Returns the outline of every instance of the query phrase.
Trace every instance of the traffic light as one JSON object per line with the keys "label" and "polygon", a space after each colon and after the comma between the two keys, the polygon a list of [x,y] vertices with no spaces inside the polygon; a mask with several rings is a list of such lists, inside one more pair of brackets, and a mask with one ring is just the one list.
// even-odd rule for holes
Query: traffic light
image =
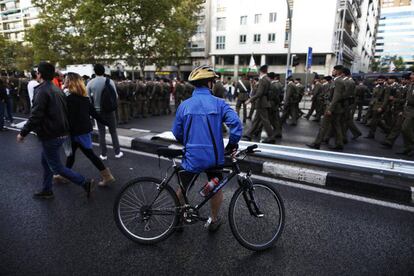
{"label": "traffic light", "polygon": [[293,55],[292,60],[292,66],[296,66],[299,65],[299,60],[297,56],[295,55]]}

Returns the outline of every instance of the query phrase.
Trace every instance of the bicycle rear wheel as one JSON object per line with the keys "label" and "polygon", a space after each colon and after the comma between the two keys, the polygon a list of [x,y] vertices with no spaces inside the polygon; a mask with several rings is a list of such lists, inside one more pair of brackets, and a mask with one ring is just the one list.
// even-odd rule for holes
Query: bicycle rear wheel
{"label": "bicycle rear wheel", "polygon": [[175,193],[171,187],[165,186],[161,191],[159,190],[160,180],[153,178],[138,178],[129,182],[121,191],[116,198],[113,210],[115,221],[118,227],[125,236],[136,242],[146,244],[153,244],[162,241],[172,234],[178,222],[179,217],[179,201]]}
{"label": "bicycle rear wheel", "polygon": [[[280,236],[283,230],[285,216],[283,203],[278,193],[274,187],[266,183],[256,183],[252,183],[252,188],[241,187],[236,191],[231,200],[229,210],[229,223],[233,234],[240,244],[250,250],[259,251],[270,248],[277,240]],[[253,200],[258,208],[254,208]]]}

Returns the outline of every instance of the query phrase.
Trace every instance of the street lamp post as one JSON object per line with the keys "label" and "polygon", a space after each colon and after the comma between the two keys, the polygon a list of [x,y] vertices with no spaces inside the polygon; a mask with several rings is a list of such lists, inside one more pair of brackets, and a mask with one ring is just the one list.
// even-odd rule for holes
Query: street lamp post
{"label": "street lamp post", "polygon": [[291,48],[292,30],[292,10],[290,9],[289,0],[286,0],[287,8],[287,12],[289,23],[288,42],[287,62],[286,66],[285,85],[284,84],[285,90],[284,97],[284,101],[286,101],[287,82],[288,73],[289,73],[291,66],[291,57],[290,59],[291,53]]}

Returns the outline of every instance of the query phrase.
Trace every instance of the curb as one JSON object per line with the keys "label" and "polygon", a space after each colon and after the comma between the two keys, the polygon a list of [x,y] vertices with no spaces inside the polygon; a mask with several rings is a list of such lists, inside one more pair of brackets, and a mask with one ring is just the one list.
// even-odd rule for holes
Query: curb
{"label": "curb", "polygon": [[[320,169],[317,167],[311,167],[301,164],[292,163],[281,160],[273,162],[261,160],[241,160],[240,165],[243,170],[250,169],[255,174],[297,182],[308,185],[342,192],[406,204],[414,205],[414,187],[397,183],[395,181],[380,176],[366,175],[357,173],[341,172],[333,172],[326,168]],[[136,138],[119,136],[120,147],[152,154],[156,154],[156,150],[160,147],[168,147],[174,145],[170,142],[159,140],[149,140],[141,138]],[[98,135],[95,131],[93,134],[93,140],[98,143]],[[110,135],[106,134],[106,139],[109,144],[112,142]]]}

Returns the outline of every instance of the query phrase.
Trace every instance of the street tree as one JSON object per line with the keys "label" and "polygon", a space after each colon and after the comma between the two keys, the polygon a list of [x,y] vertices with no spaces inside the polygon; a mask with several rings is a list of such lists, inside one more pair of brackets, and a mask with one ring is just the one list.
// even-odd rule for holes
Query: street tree
{"label": "street tree", "polygon": [[34,5],[40,9],[40,23],[28,31],[26,35],[27,40],[33,44],[35,61],[46,60],[63,66],[73,63],[95,63],[98,57],[105,58],[105,52],[109,38],[106,32],[106,29],[109,23],[105,18],[106,9],[107,5],[101,1],[93,0],[78,1],[72,0],[59,0],[55,1],[41,0],[34,0]]}
{"label": "street tree", "polygon": [[406,66],[404,60],[401,56],[397,57],[398,56],[394,56],[392,59],[393,62],[395,67],[395,71],[398,72],[404,71],[406,68]]}
{"label": "street tree", "polygon": [[200,0],[182,0],[177,2],[172,12],[172,15],[166,23],[162,31],[157,34],[157,49],[158,53],[157,60],[157,67],[160,68],[165,65],[171,64],[177,66],[178,70],[182,64],[188,63],[190,52],[189,46],[191,46],[190,38],[196,33],[201,8],[204,1]]}

